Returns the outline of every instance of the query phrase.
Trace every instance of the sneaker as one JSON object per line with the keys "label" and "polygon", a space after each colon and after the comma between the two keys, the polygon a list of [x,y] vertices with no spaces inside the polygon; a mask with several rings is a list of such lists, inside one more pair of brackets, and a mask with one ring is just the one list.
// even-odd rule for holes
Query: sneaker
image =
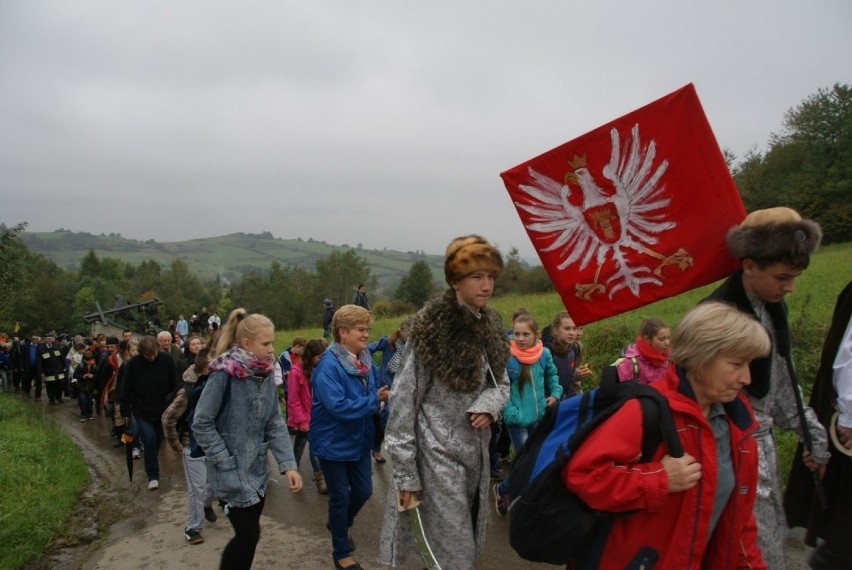
{"label": "sneaker", "polygon": [[493,490],[495,498],[495,505],[496,511],[499,517],[503,518],[507,517],[509,505],[509,494],[500,491],[500,483],[494,485]]}
{"label": "sneaker", "polygon": [[218,518],[212,506],[204,507],[204,515],[206,520],[210,522],[216,522],[217,518]]}
{"label": "sneaker", "polygon": [[89,421],[90,421],[94,420],[94,416],[93,415],[89,415],[87,419]]}
{"label": "sneaker", "polygon": [[155,479],[148,482],[148,489],[151,490],[155,490],[159,488],[159,484],[158,480]]}
{"label": "sneaker", "polygon": [[186,540],[189,544],[194,545],[200,544],[204,542],[204,538],[200,532],[196,530],[184,529],[184,536]]}
{"label": "sneaker", "polygon": [[132,451],[132,459],[139,459],[141,455],[139,448],[133,448]]}
{"label": "sneaker", "polygon": [[84,417],[81,417],[80,420],[81,423],[84,423],[88,420]]}

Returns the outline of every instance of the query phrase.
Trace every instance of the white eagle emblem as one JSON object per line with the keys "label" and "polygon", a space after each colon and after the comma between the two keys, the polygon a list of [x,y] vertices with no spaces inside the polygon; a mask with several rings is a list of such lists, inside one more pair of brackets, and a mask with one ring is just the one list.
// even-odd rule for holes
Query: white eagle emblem
{"label": "white eagle emblem", "polygon": [[[559,251],[561,260],[556,267],[561,270],[578,263],[582,271],[594,259],[597,266],[593,283],[575,284],[575,296],[589,301],[593,295],[607,293],[610,299],[619,290],[626,288],[637,298],[642,284],[662,285],[662,267],[676,263],[682,272],[694,264],[692,257],[682,248],[669,257],[648,248],[659,242],[657,235],[675,227],[676,223],[666,218],[665,210],[669,203],[662,180],[668,166],[668,160],[662,160],[655,167],[656,145],[652,139],[644,148],[639,135],[639,127],[636,123],[622,146],[618,132],[614,127],[610,132],[612,149],[609,162],[602,168],[601,175],[612,184],[612,190],[607,191],[598,184],[587,166],[587,155],[576,156],[567,162],[571,168],[561,184],[529,167],[532,184],[518,186],[531,200],[514,204],[530,214],[526,227],[530,232],[540,233],[544,252]],[[628,248],[660,260],[656,268],[629,265],[624,257]],[[578,208],[568,200],[573,188],[568,183],[576,184],[582,192],[582,203]],[[599,282],[602,268],[611,255],[613,271],[607,274],[605,285]]]}

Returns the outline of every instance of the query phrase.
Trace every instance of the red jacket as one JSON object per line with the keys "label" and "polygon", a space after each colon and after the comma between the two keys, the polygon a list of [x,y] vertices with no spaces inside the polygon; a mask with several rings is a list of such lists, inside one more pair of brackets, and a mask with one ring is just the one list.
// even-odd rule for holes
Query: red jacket
{"label": "red jacket", "polygon": [[685,452],[695,457],[702,467],[702,478],[696,486],[685,492],[669,494],[667,490],[667,476],[660,461],[666,452],[662,443],[649,463],[636,463],[641,454],[642,420],[638,401],[627,402],[620,410],[594,430],[572,457],[563,471],[563,479],[568,487],[594,509],[609,512],[637,511],[614,519],[598,564],[600,568],[626,568],[632,561],[650,553],[658,557],[657,563],[643,568],[714,569],[765,568],[756,540],[756,529],[753,510],[757,480],[757,451],[752,433],[757,426],[748,402],[742,395],[725,406],[730,433],[735,486],[708,544],[707,534],[713,507],[717,468],[714,436],[711,427],[695,402],[689,383],[671,366],[664,379],[651,385],[667,398]]}
{"label": "red jacket", "polygon": [[299,430],[309,427],[311,415],[312,399],[311,389],[308,381],[303,374],[302,366],[300,361],[294,360],[287,377],[287,426]]}

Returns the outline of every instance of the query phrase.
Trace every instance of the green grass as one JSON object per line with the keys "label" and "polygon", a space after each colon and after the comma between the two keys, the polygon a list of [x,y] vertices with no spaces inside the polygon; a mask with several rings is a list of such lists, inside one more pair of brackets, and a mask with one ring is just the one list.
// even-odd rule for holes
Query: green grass
{"label": "green grass", "polygon": [[0,496],[0,568],[18,568],[29,559],[42,553],[57,537],[62,535],[79,493],[88,482],[87,468],[79,451],[62,429],[42,419],[33,407],[22,402],[12,395],[0,394]]}

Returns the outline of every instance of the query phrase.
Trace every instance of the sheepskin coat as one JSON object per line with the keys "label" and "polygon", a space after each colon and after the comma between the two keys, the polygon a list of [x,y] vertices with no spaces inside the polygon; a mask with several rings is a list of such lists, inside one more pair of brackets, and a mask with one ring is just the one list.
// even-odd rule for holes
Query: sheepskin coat
{"label": "sheepskin coat", "polygon": [[411,351],[401,372],[397,374],[390,397],[390,415],[386,435],[386,444],[393,463],[393,485],[389,492],[381,538],[379,560],[382,565],[398,566],[419,561],[409,514],[397,512],[396,490],[417,491],[421,503],[419,510],[426,536],[441,568],[472,569],[485,540],[486,513],[489,506],[489,428],[473,429],[470,424],[470,413],[488,413],[497,421],[508,398],[509,384],[505,371],[508,349],[501,319],[495,311],[487,308],[475,315],[469,308],[459,305],[452,290],[441,296],[419,312],[411,331],[409,345]]}

